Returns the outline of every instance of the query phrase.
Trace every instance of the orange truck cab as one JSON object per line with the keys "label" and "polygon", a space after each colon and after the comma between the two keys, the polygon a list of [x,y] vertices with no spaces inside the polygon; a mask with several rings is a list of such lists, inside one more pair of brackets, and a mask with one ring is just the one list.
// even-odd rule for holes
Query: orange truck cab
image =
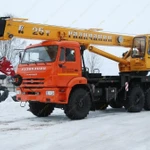
{"label": "orange truck cab", "polygon": [[25,52],[18,67],[17,74],[18,74],[22,77],[22,84],[17,89],[17,99],[23,101],[33,101],[46,102],[62,104],[67,104],[68,102],[68,97],[72,88],[73,87],[79,84],[87,84],[87,82],[86,78],[82,77],[82,67],[80,50],[80,46],[78,42],[66,41],[46,41],[36,45],[32,45],[26,48]]}

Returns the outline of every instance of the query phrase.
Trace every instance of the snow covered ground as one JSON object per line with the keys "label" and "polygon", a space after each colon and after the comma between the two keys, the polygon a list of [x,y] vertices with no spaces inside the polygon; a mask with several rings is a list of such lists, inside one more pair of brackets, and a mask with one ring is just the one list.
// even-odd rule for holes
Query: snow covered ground
{"label": "snow covered ground", "polygon": [[150,112],[144,111],[137,113],[128,113],[123,109],[113,109],[109,108],[104,111],[100,111],[90,112],[87,118],[83,120],[73,121],[69,120],[60,109],[55,109],[52,115],[46,118],[38,118],[34,116],[28,111],[28,103],[24,108],[20,107],[20,103],[12,101],[10,97],[4,102],[0,103],[0,150],[150,150]]}

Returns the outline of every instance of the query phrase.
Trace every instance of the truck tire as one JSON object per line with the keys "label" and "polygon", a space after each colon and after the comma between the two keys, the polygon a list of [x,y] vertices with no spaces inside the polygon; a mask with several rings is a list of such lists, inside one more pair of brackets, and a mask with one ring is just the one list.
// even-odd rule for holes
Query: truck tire
{"label": "truck tire", "polygon": [[71,94],[69,100],[68,104],[67,104],[64,113],[65,111],[66,116],[72,120],[82,119],[86,117],[88,114],[90,110],[91,106],[91,99],[89,93],[85,90],[81,88],[74,90]]}
{"label": "truck tire", "polygon": [[127,104],[125,105],[125,109],[126,108],[128,112],[139,112],[143,109],[145,100],[144,93],[142,89],[138,86],[134,86],[134,88],[133,86],[129,92],[129,94],[127,100]]}
{"label": "truck tire", "polygon": [[112,108],[122,108],[123,106],[124,92],[124,90],[121,90],[117,95],[116,100],[114,99],[111,100],[109,104]]}
{"label": "truck tire", "polygon": [[150,89],[149,89],[146,94],[145,96],[145,100],[144,109],[148,111],[150,110]]}
{"label": "truck tire", "polygon": [[54,109],[54,105],[49,103],[34,102],[29,102],[29,108],[31,109],[29,109],[35,116],[40,117],[46,117],[50,115],[53,111]]}

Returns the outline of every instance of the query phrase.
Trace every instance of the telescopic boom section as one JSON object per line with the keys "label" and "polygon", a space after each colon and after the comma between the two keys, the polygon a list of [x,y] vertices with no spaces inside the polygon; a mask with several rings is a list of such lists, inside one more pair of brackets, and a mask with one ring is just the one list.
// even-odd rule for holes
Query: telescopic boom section
{"label": "telescopic boom section", "polygon": [[88,49],[88,50],[97,54],[105,57],[112,60],[120,63],[126,65],[130,63],[128,61],[124,59],[111,54],[97,48],[93,46],[89,46]]}
{"label": "telescopic boom section", "polygon": [[49,40],[59,40],[76,41],[87,46],[90,44],[104,45],[115,46],[131,47],[133,38],[133,36],[124,35],[118,34],[107,33],[100,31],[100,32],[93,29],[88,29],[90,30],[84,29],[79,29],[66,27],[47,25],[31,23],[24,21],[27,19],[7,18],[0,18],[0,40],[8,40],[12,38],[12,37],[16,37],[30,39]]}

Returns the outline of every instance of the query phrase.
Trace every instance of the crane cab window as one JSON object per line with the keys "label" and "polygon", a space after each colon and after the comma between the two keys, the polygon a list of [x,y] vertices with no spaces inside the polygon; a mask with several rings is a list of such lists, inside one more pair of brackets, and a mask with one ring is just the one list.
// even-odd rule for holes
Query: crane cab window
{"label": "crane cab window", "polygon": [[135,39],[134,37],[132,52],[132,57],[134,58],[138,57],[136,58],[140,57],[144,57],[146,45],[146,38],[144,37],[136,37]]}
{"label": "crane cab window", "polygon": [[66,48],[61,48],[60,57],[60,59],[58,60],[63,61],[67,61],[74,62],[75,60],[75,50],[74,49]]}

